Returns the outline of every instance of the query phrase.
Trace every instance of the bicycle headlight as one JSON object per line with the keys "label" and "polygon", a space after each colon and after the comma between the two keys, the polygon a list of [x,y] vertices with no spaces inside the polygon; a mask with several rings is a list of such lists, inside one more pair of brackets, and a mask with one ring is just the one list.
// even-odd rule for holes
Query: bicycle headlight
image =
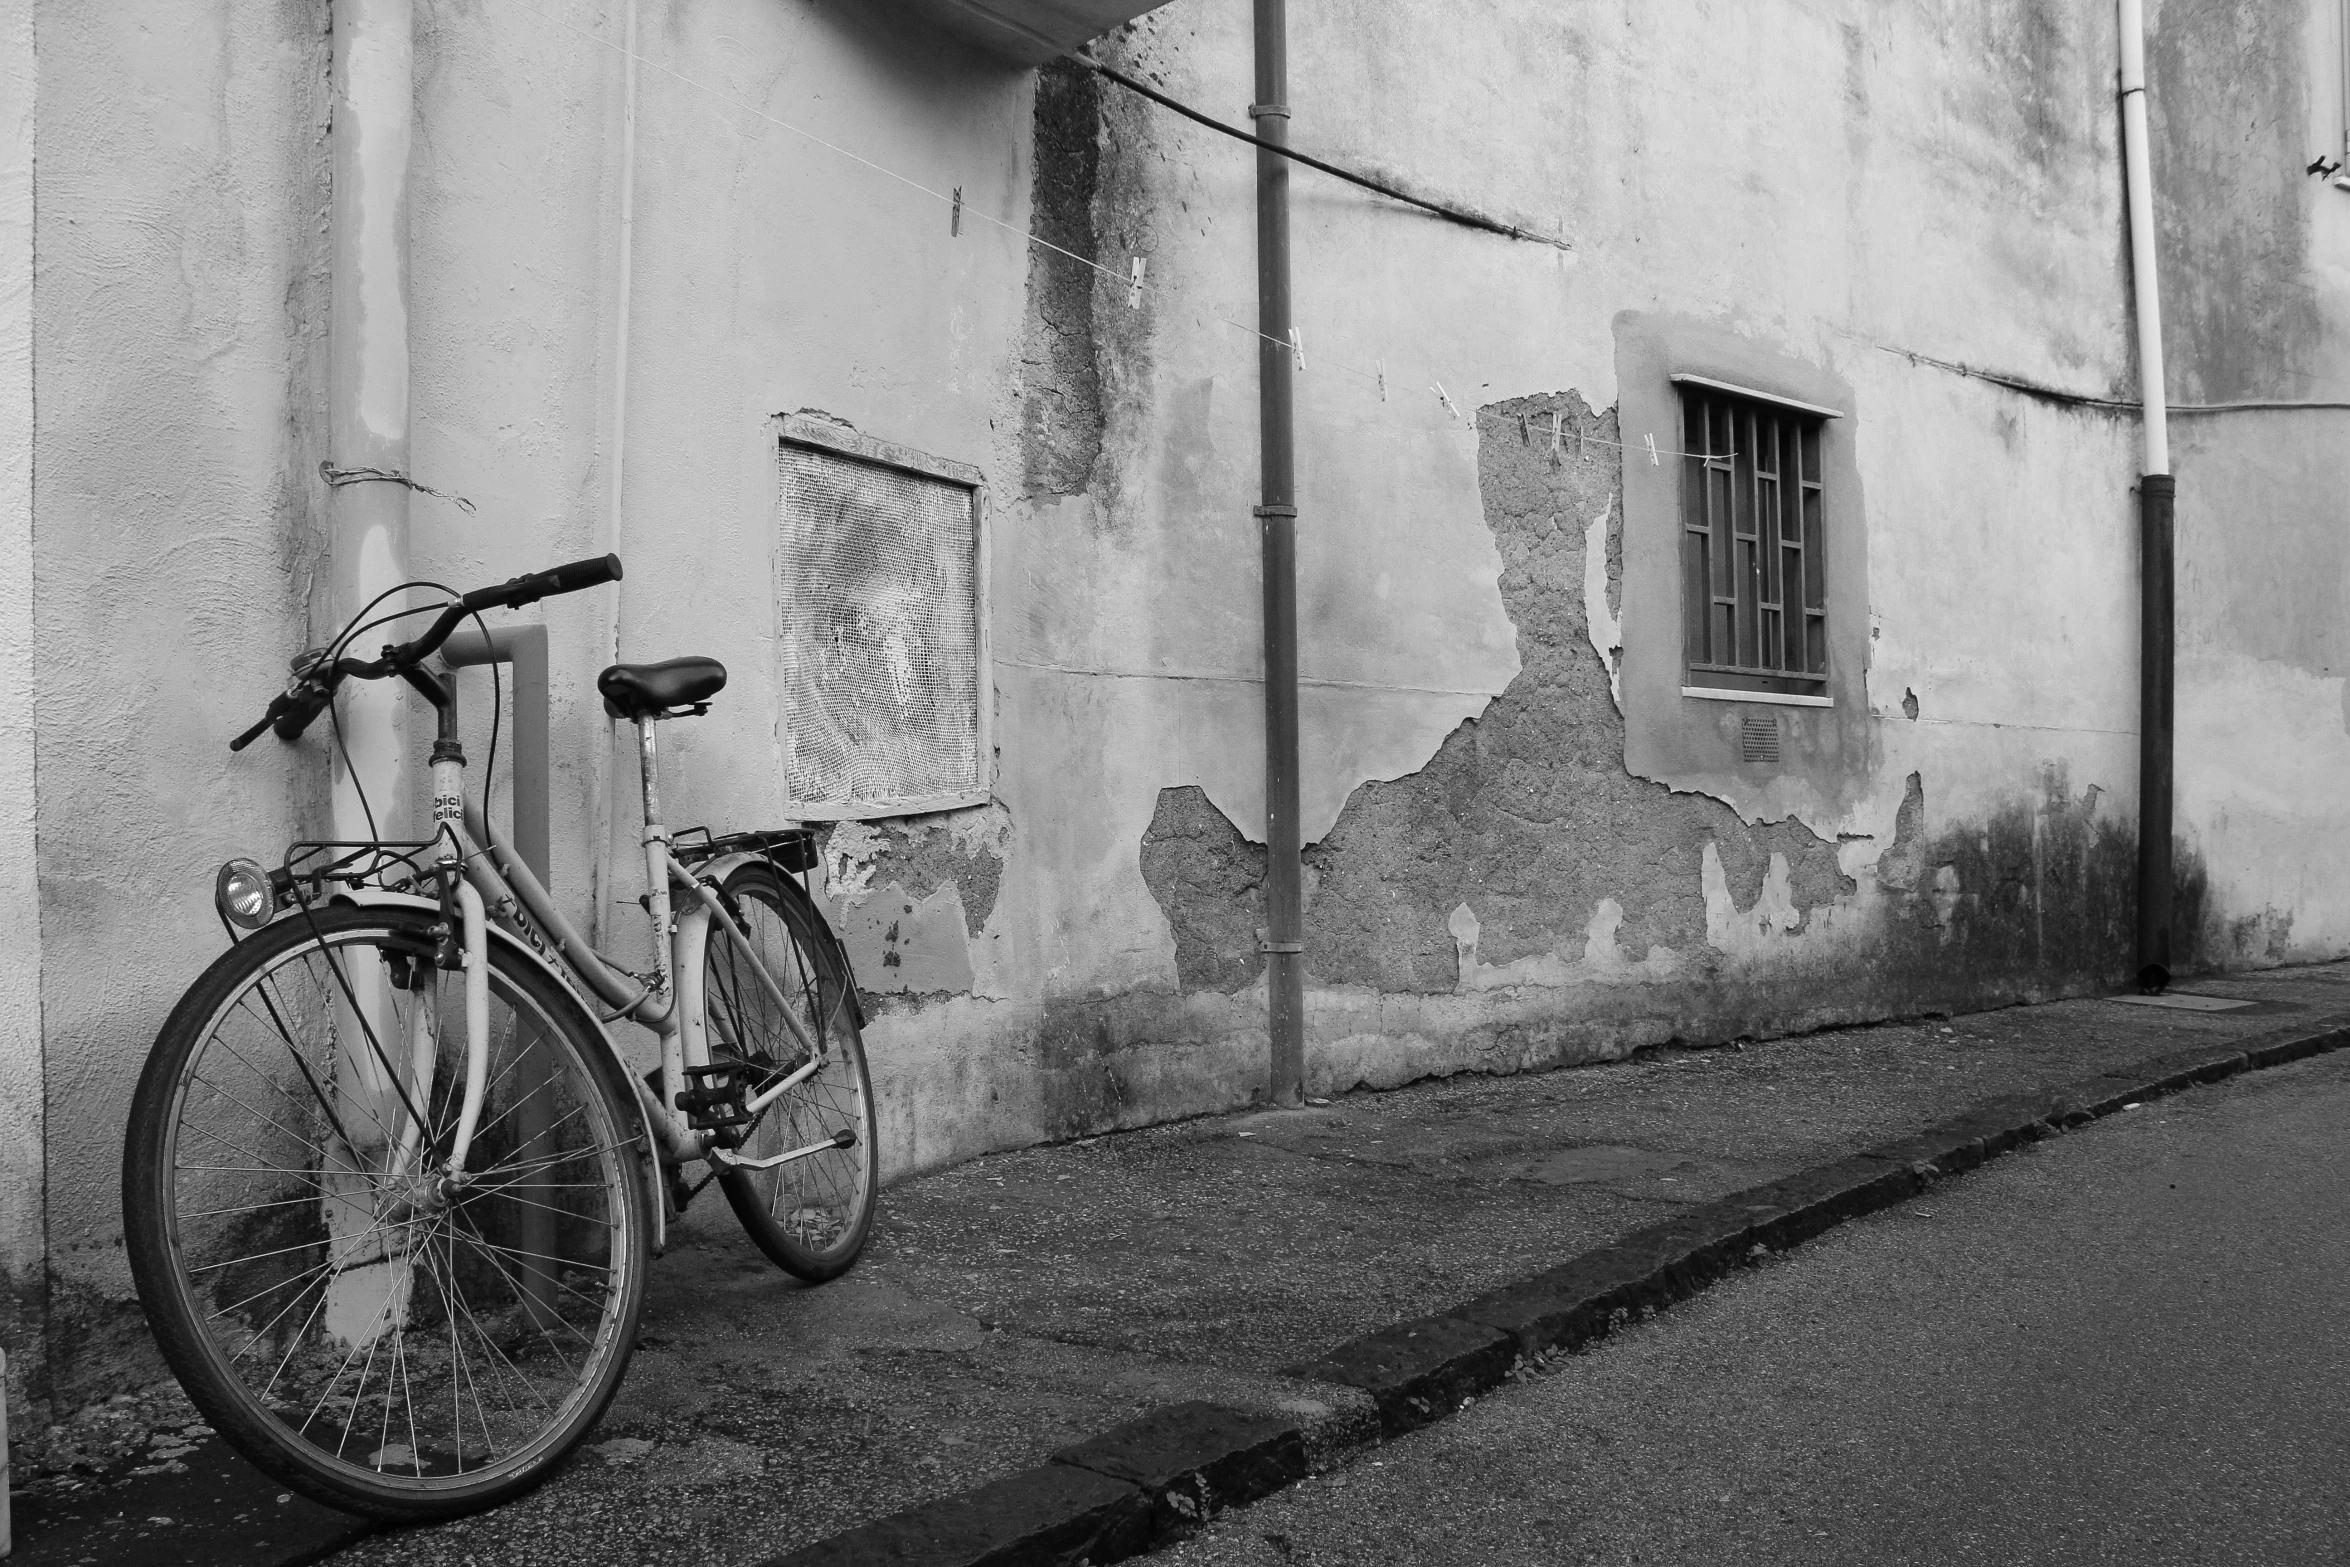
{"label": "bicycle headlight", "polygon": [[249,859],[236,858],[223,863],[216,876],[215,903],[220,916],[233,926],[246,931],[258,930],[270,920],[275,900],[269,875],[258,863]]}

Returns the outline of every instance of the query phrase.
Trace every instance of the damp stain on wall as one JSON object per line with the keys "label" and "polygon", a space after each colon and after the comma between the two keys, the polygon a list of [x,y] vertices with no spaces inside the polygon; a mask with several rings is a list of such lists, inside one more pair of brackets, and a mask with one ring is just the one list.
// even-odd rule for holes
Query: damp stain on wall
{"label": "damp stain on wall", "polygon": [[1031,498],[1085,493],[1101,453],[1104,426],[1094,301],[1098,244],[1094,212],[1101,162],[1102,105],[1099,78],[1068,61],[1053,61],[1039,71],[1034,106],[1034,176],[1032,184],[1027,312],[1020,352],[1018,399],[1025,492]]}

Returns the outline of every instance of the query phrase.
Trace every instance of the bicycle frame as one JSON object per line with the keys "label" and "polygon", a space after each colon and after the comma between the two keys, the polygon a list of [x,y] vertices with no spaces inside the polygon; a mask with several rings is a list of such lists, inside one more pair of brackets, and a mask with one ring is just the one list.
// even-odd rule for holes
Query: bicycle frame
{"label": "bicycle frame", "polygon": [[[712,1063],[708,1028],[714,1024],[726,1044],[736,1043],[724,1003],[704,990],[705,959],[712,938],[731,942],[808,1057],[802,1067],[743,1102],[754,1115],[828,1063],[826,1041],[811,1032],[716,890],[728,873],[761,857],[746,851],[722,856],[692,872],[675,858],[669,828],[660,822],[654,718],[638,721],[646,823],[642,839],[650,889],[644,903],[652,930],[656,972],[648,980],[613,964],[583,939],[481,809],[465,796],[463,751],[455,739],[455,694],[444,681],[410,676],[410,682],[439,710],[440,732],[432,757],[432,797],[440,868],[460,873],[454,888],[464,958],[466,1081],[446,1174],[460,1185],[485,1094],[488,1063],[488,933],[493,923],[580,999],[633,1089],[650,1150],[664,1169],[703,1159],[722,1167],[766,1169],[840,1146],[831,1139],[762,1159],[742,1158],[706,1132],[694,1131],[676,1107],[689,1070]],[[660,1040],[659,1094],[638,1075],[604,1026],[624,1018],[652,1030]],[[655,1201],[656,1246],[665,1241],[665,1205]],[[393,901],[406,895],[380,891],[353,901]],[[599,1016],[590,998],[612,1009]],[[429,1075],[429,1063],[410,1068]]]}

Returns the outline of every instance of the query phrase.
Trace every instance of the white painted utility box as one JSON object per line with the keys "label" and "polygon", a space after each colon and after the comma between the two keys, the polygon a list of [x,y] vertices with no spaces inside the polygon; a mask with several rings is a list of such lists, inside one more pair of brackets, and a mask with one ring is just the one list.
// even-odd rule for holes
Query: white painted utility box
{"label": "white painted utility box", "polygon": [[937,26],[1012,64],[1035,67],[1158,7],[1163,0],[959,0],[897,0]]}

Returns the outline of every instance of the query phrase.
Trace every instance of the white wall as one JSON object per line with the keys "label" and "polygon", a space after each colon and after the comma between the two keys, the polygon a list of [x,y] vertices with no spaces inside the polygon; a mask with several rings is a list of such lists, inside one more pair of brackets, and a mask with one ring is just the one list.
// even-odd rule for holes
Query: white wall
{"label": "white wall", "polygon": [[269,855],[298,835],[295,802],[310,776],[271,744],[232,758],[226,741],[259,715],[305,641],[304,589],[316,559],[316,431],[324,133],[324,9],[269,0],[139,0],[102,7],[38,0],[33,10],[40,74],[33,350],[39,376],[32,449],[40,496],[32,556],[38,806],[51,1379],[66,1402],[153,1375],[118,1233],[120,1141],[137,1072],[168,1008],[225,943],[210,903],[213,868],[233,852]]}
{"label": "white wall", "polygon": [[32,344],[34,106],[36,87],[32,0],[0,0],[0,715],[0,892],[0,1347],[11,1351],[10,1369],[19,1388],[29,1361],[42,1247],[42,1068],[40,927],[35,843],[33,571],[33,377]]}

